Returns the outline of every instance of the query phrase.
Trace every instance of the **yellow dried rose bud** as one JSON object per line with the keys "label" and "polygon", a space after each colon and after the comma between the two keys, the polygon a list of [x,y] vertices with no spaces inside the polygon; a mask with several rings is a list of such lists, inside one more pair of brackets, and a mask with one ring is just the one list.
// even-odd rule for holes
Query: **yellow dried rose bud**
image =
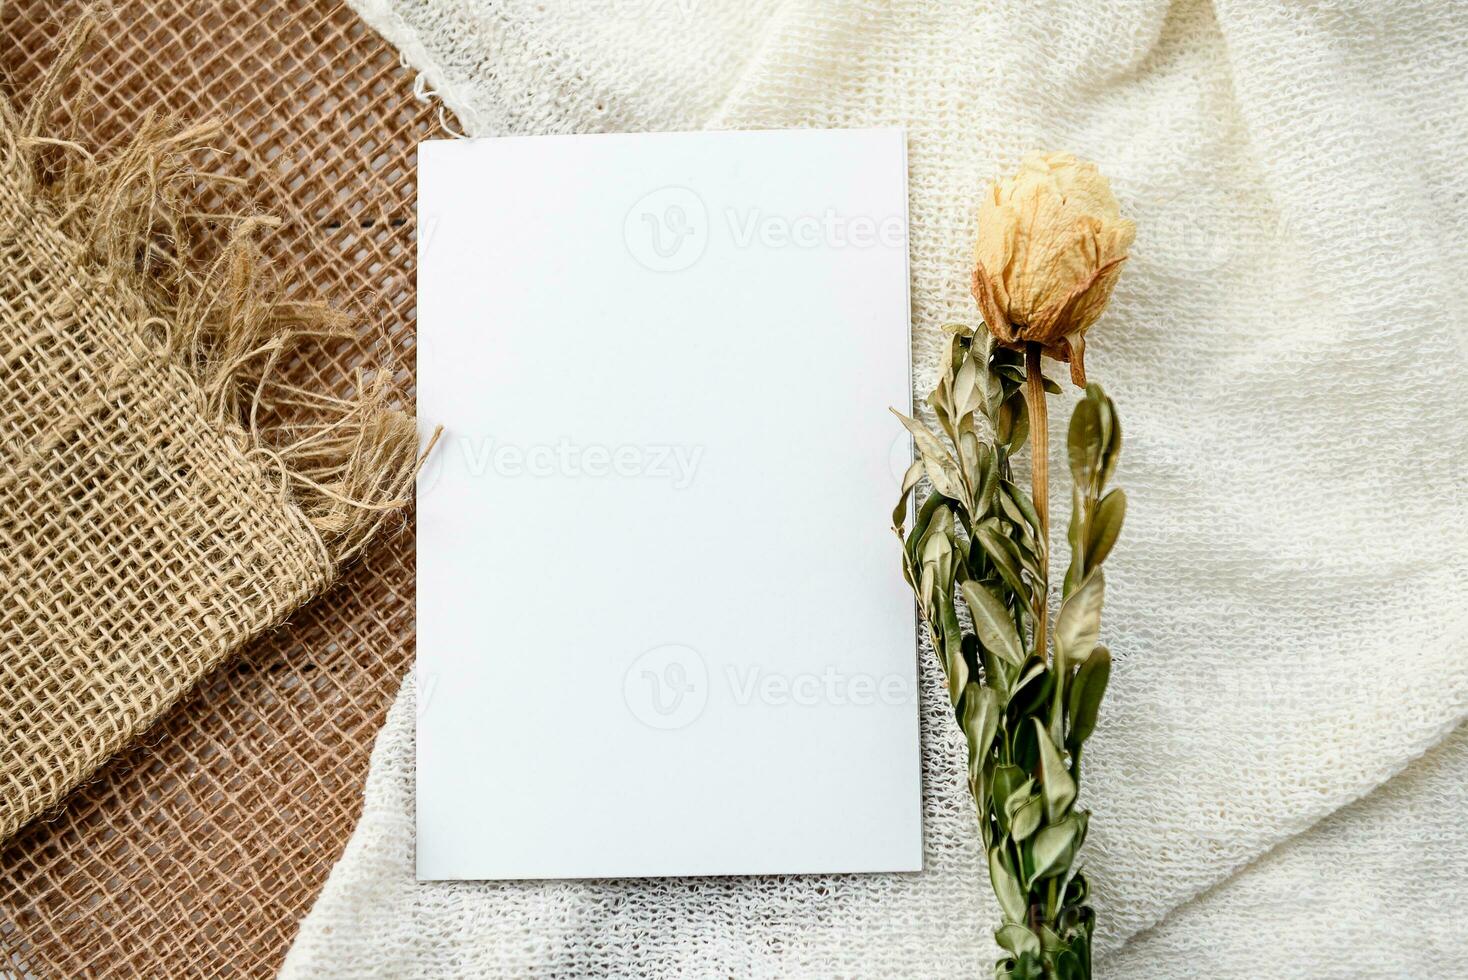
{"label": "yellow dried rose bud", "polygon": [[1108,181],[1093,164],[1062,152],[1026,156],[1017,173],[989,185],[980,205],[972,289],[990,331],[1001,344],[1020,349],[1027,343],[1039,343],[1047,355],[1070,364],[1073,383],[1084,387],[1084,334],[1105,309],[1135,234],[1135,223],[1121,217]]}

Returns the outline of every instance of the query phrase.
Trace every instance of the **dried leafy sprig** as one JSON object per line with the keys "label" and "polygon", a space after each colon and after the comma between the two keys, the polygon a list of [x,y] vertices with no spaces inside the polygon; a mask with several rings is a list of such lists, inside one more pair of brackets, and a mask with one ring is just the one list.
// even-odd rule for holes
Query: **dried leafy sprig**
{"label": "dried leafy sprig", "polygon": [[[1083,980],[1090,977],[1094,913],[1087,904],[1088,885],[1076,862],[1091,814],[1076,807],[1083,745],[1093,731],[1110,672],[1110,653],[1098,643],[1104,584],[1101,566],[1118,537],[1126,509],[1122,491],[1105,492],[1119,453],[1121,434],[1112,401],[1093,383],[1073,412],[1068,435],[1068,458],[1074,486],[1069,536],[1072,557],[1051,631],[1049,622],[1048,536],[1044,512],[1013,480],[1010,463],[1028,441],[1032,413],[1042,427],[1045,393],[1059,388],[1038,374],[1039,353],[996,346],[992,338],[955,325],[939,381],[928,399],[942,434],[898,413],[914,439],[920,457],[906,473],[892,523],[903,544],[903,573],[915,595],[946,678],[953,709],[968,742],[968,772],[993,887],[1004,920],[995,937],[1008,954],[997,962],[995,976],[1012,980]],[[907,531],[908,500],[925,476],[933,487]],[[1044,469],[1045,455],[1038,444],[1032,471]]]}

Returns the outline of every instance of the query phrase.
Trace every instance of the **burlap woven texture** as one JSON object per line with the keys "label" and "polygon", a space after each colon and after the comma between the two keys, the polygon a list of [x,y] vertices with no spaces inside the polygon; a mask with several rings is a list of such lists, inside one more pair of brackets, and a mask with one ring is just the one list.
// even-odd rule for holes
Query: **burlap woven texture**
{"label": "burlap woven texture", "polygon": [[[0,954],[9,969],[38,976],[270,975],[352,826],[370,738],[412,649],[411,537],[400,531],[350,569],[345,582],[207,680],[83,787],[8,843],[0,859]],[[335,4],[200,3],[118,4],[79,68],[82,93],[54,116],[74,117],[88,143],[118,146],[151,110],[229,119],[230,170],[250,178],[247,188],[206,184],[200,210],[234,214],[257,207],[287,218],[264,242],[267,266],[285,259],[311,293],[357,311],[364,331],[321,356],[280,358],[276,369],[299,388],[347,395],[358,382],[357,367],[390,357],[411,366],[412,147],[433,121],[390,50]],[[202,466],[187,435],[160,443],[132,430],[126,444],[97,445],[68,471],[43,474],[25,488],[69,485],[71,525],[48,541],[26,541],[15,554],[55,554],[86,561],[93,582],[106,582],[93,622],[111,622],[118,603],[134,612],[132,624],[171,677],[187,678],[203,655],[159,613],[185,559],[153,554],[154,578],[116,575],[126,560],[117,543],[180,517],[155,500]],[[216,613],[216,649],[225,649],[320,587],[330,573],[310,528],[267,521],[274,538],[251,531],[249,507],[225,512],[243,528],[212,547],[189,603],[219,603],[227,594],[253,594],[247,615]],[[178,417],[198,407],[162,398],[179,364],[127,355],[138,334],[97,329],[106,290],[82,284],[80,302],[41,343],[5,350],[7,364],[32,373],[75,367],[82,349],[111,362],[102,381],[112,412],[143,405]],[[0,65],[6,90],[22,110],[35,99],[41,75],[81,4],[12,3],[0,5]],[[90,414],[74,403],[55,413],[13,403],[5,419],[41,419],[47,431],[87,432],[57,419]],[[150,703],[121,706],[118,732],[133,728],[175,693],[165,685]],[[41,674],[25,681],[65,687],[66,656],[40,658]],[[27,613],[39,622],[76,596],[36,594]],[[306,555],[293,574],[260,582],[259,568],[279,567],[282,553]],[[27,514],[21,483],[7,473],[5,514]],[[96,649],[102,636],[52,637],[52,651]],[[129,475],[121,481],[88,479],[76,466],[112,466]],[[124,674],[102,672],[97,681],[113,690],[134,690]],[[240,508],[239,499],[221,491],[209,507]],[[225,488],[259,473],[218,473]],[[6,665],[17,648],[6,623]],[[213,527],[219,512],[194,517]]]}

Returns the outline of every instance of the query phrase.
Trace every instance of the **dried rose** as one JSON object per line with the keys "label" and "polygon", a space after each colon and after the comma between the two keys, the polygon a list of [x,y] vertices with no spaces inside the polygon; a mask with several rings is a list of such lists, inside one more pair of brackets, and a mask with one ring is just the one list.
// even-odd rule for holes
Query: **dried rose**
{"label": "dried rose", "polygon": [[1040,344],[1047,355],[1070,364],[1073,383],[1084,387],[1084,334],[1104,310],[1135,235],[1135,223],[1121,217],[1108,181],[1093,164],[1064,153],[1027,155],[1016,174],[992,183],[980,204],[972,288],[989,329],[1000,344],[1022,350],[1027,342]]}

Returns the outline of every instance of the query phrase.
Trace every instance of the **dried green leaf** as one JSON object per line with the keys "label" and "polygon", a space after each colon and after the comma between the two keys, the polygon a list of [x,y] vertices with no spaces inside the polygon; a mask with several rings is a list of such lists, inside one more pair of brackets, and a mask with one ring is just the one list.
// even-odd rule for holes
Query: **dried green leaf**
{"label": "dried green leaf", "polygon": [[1027,777],[1014,788],[1004,800],[1000,801],[996,800],[996,804],[1001,802],[1006,816],[1010,816],[1032,796],[1035,783],[1033,777]]}
{"label": "dried green leaf", "polygon": [[1104,594],[1104,577],[1101,569],[1097,568],[1084,579],[1079,587],[1063,600],[1056,620],[1055,635],[1055,647],[1059,664],[1088,654],[1097,645]]}
{"label": "dried green leaf", "polygon": [[925,616],[933,626],[940,626],[941,601],[947,594],[953,580],[952,514],[946,507],[935,512],[919,545],[922,570],[921,574],[922,586],[920,594]]}
{"label": "dried green leaf", "polygon": [[984,519],[991,509],[1000,478],[1000,466],[991,448],[987,444],[980,443],[979,453],[981,466],[979,476],[973,485],[975,489],[975,512],[973,516],[975,521]]}
{"label": "dried green leaf", "polygon": [[1078,402],[1073,412],[1068,432],[1067,445],[1070,470],[1077,486],[1091,486],[1098,469],[1103,449],[1100,418],[1096,402],[1089,397]]}
{"label": "dried green leaf", "polygon": [[950,531],[935,514],[935,520],[931,522],[922,544],[922,562],[926,565],[933,565],[941,571],[951,560],[953,546],[949,536]]}
{"label": "dried green leaf", "polygon": [[984,391],[979,379],[981,368],[972,357],[965,357],[957,372],[953,385],[953,401],[955,408],[955,417],[959,418],[971,414],[980,407],[983,401]]}
{"label": "dried green leaf", "polygon": [[1068,567],[1063,581],[1062,596],[1066,597],[1072,592],[1083,574],[1084,552],[1083,540],[1086,529],[1086,518],[1085,503],[1077,488],[1072,491],[1072,510],[1067,529],[1067,539],[1071,552],[1071,561]]}
{"label": "dried green leaf", "polygon": [[1098,432],[1097,471],[1094,487],[1098,492],[1110,480],[1121,446],[1121,429],[1114,404],[1098,383],[1093,383],[1087,386],[1085,401],[1095,406]]}
{"label": "dried green leaf", "polygon": [[926,401],[939,425],[940,429],[952,438],[955,430],[952,419],[952,411],[948,389],[949,383],[945,378],[939,382],[929,395]]}
{"label": "dried green leaf", "polygon": [[1013,922],[1023,922],[1027,909],[1027,903],[1025,895],[1005,856],[1002,847],[994,847],[989,850],[989,867],[991,883],[1002,912],[1006,919]]}
{"label": "dried green leaf", "polygon": [[925,453],[923,457],[926,474],[936,490],[945,496],[958,501],[964,501],[966,497],[958,470],[947,457],[934,457]]}
{"label": "dried green leaf", "polygon": [[1025,926],[1017,922],[1012,922],[999,928],[995,933],[996,942],[1013,955],[1020,956],[1027,953],[1037,957],[1042,951],[1040,939]]}
{"label": "dried green leaf", "polygon": [[912,435],[918,450],[922,454],[948,458],[952,462],[946,446],[942,442],[935,433],[919,420],[907,416],[895,409],[889,409]]}
{"label": "dried green leaf", "polygon": [[1065,949],[1057,952],[1055,960],[1055,968],[1056,980],[1088,980],[1081,956],[1069,949]]}
{"label": "dried green leaf", "polygon": [[968,667],[962,652],[962,633],[952,598],[945,587],[937,596],[943,639],[942,648],[939,652],[947,679],[951,704],[958,705],[963,691],[968,683]]}
{"label": "dried green leaf", "polygon": [[947,511],[946,503],[948,499],[937,493],[930,493],[918,511],[911,533],[907,537],[903,546],[907,562],[916,568],[921,562],[921,548],[935,515],[941,510]]}
{"label": "dried green leaf", "polygon": [[1004,480],[1001,485],[1003,494],[1021,514],[1032,531],[1037,535],[1040,527],[1040,521],[1030,496],[1010,480]]}
{"label": "dried green leaf", "polygon": [[996,444],[1004,446],[1011,455],[1018,453],[1025,443],[1029,434],[1029,422],[1027,404],[1022,389],[1017,388],[1009,393],[1003,400],[993,421]]}
{"label": "dried green leaf", "polygon": [[923,538],[932,520],[940,508],[946,510],[947,498],[935,493],[929,495],[919,509],[913,525],[912,534],[908,541],[908,547],[914,549],[913,558],[917,559],[916,546]]}
{"label": "dried green leaf", "polygon": [[1114,404],[1110,398],[1105,396],[1097,384],[1096,389],[1106,407],[1108,419],[1110,423],[1104,455],[1103,467],[1098,486],[1104,486],[1109,482],[1114,471],[1119,456],[1122,443],[1122,431],[1120,421],[1115,411]]}
{"label": "dried green leaf", "polygon": [[1047,952],[1053,953],[1066,947],[1065,943],[1056,932],[1047,925],[1042,923],[1039,932],[1042,948]]}
{"label": "dried green leaf", "polygon": [[975,536],[983,550],[1007,585],[1019,596],[1028,598],[1029,592],[1021,575],[1021,567],[1017,559],[1007,547],[1008,539],[989,526],[981,526],[975,530]]}
{"label": "dried green leaf", "polygon": [[1000,492],[995,495],[999,505],[999,512],[1006,520],[1020,528],[1027,528],[1027,521],[1015,502],[1001,488]]}
{"label": "dried green leaf", "polygon": [[922,423],[891,409],[912,435],[919,454],[925,465],[926,472],[935,489],[940,493],[955,500],[963,500],[962,485],[956,462],[938,437]]}
{"label": "dried green leaf", "polygon": [[959,442],[961,461],[968,486],[974,494],[970,509],[973,520],[981,520],[990,508],[990,497],[994,483],[997,478],[997,467],[989,447],[978,439],[971,428],[961,432]]}
{"label": "dried green leaf", "polygon": [[1022,801],[1009,817],[1010,823],[1009,833],[1011,838],[1017,842],[1027,839],[1039,827],[1043,814],[1043,798],[1038,795],[1033,795]]}
{"label": "dried green leaf", "polygon": [[999,534],[999,542],[1016,562],[1036,581],[1041,581],[1044,577],[1041,572],[1039,556],[1025,543],[1016,539],[1010,535],[1007,530]]}
{"label": "dried green leaf", "polygon": [[1019,453],[1027,441],[1030,433],[1030,422],[1027,403],[1022,393],[1017,391],[1006,404],[1011,403],[1016,403],[1012,413],[1013,417],[1008,435],[1003,441],[1012,455]]}
{"label": "dried green leaf", "polygon": [[985,332],[983,340],[974,344],[969,354],[979,365],[985,368],[979,375],[983,396],[982,412],[992,423],[1005,396],[1003,383],[1000,376],[992,367],[993,338]]}
{"label": "dried green leaf", "polygon": [[1100,706],[1108,684],[1111,667],[1111,658],[1106,646],[1097,646],[1081,665],[1069,691],[1068,702],[1069,730],[1067,736],[1067,745],[1073,753],[1090,737],[1096,725]]}
{"label": "dried green leaf", "polygon": [[1086,387],[1086,398],[1094,402],[1097,409],[1097,415],[1100,437],[1100,444],[1104,450],[1110,446],[1113,429],[1114,417],[1114,409],[1102,388],[1099,384],[1092,382]]}
{"label": "dried green leaf", "polygon": [[1053,684],[1053,675],[1043,660],[1034,654],[1026,660],[1010,695],[1007,709],[1016,717],[1022,718],[1032,713],[1035,708],[1049,698]]}
{"label": "dried green leaf", "polygon": [[1041,772],[1040,776],[1047,820],[1055,824],[1062,818],[1075,799],[1078,787],[1070,773],[1060,752],[1039,717],[1032,717],[1031,721],[1035,726],[1039,749]]}
{"label": "dried green leaf", "polygon": [[1028,952],[1018,957],[1009,958],[996,964],[996,980],[1045,980],[1045,970],[1042,957]]}
{"label": "dried green leaf", "polygon": [[[1025,784],[1030,779],[1020,767],[1010,764],[1001,764],[994,768],[992,783],[992,791],[993,799],[1001,804],[1015,795],[1019,788]],[[998,809],[1003,812],[1002,805]]]}
{"label": "dried green leaf", "polygon": [[1109,554],[1118,538],[1125,518],[1126,498],[1122,490],[1116,489],[1101,499],[1090,521],[1089,539],[1084,552],[1087,569],[1098,567]]}
{"label": "dried green leaf", "polygon": [[1071,876],[1064,895],[1065,904],[1080,904],[1085,902],[1089,894],[1089,883],[1084,873],[1077,869]]}
{"label": "dried green leaf", "polygon": [[1031,848],[1031,865],[1026,879],[1030,883],[1063,874],[1067,871],[1080,840],[1081,824],[1077,817],[1072,815],[1059,822],[1045,827],[1035,835]]}
{"label": "dried green leaf", "polygon": [[961,724],[968,742],[970,765],[970,778],[974,779],[982,768],[998,728],[1002,707],[999,702],[997,693],[991,688],[970,682],[965,689],[962,706]]}
{"label": "dried green leaf", "polygon": [[908,515],[910,495],[924,473],[924,463],[919,460],[913,462],[905,472],[902,483],[899,500],[893,512],[892,517],[893,528],[901,535]]}
{"label": "dried green leaf", "polygon": [[1009,611],[1004,602],[986,588],[969,579],[962,584],[961,590],[970,611],[976,632],[982,645],[1016,666],[1020,665],[1024,659],[1023,648]]}

